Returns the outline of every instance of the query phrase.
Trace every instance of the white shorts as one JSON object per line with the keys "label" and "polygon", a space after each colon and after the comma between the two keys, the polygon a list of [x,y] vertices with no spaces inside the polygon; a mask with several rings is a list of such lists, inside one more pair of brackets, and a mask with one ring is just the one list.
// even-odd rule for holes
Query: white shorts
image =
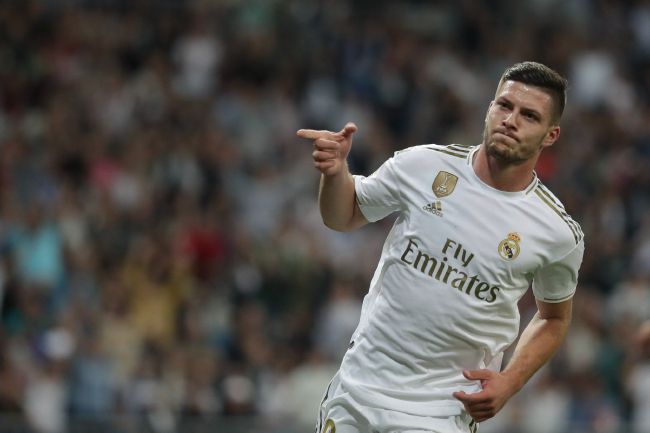
{"label": "white shorts", "polygon": [[320,411],[316,426],[316,433],[476,433],[479,425],[466,413],[457,416],[437,417],[419,416],[396,411],[361,405],[346,392],[341,389],[337,373],[327,389],[320,406]]}

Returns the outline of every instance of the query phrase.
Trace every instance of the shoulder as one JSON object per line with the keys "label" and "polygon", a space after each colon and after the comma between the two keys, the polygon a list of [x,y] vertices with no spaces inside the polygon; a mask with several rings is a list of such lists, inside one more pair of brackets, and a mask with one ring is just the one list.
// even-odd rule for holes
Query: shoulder
{"label": "shoulder", "polygon": [[579,223],[572,218],[567,212],[563,204],[542,182],[538,180],[533,191],[533,196],[538,202],[540,208],[544,210],[548,217],[552,221],[564,229],[563,232],[567,233],[568,239],[573,246],[584,242],[584,234]]}
{"label": "shoulder", "polygon": [[453,159],[461,159],[465,161],[475,146],[455,144],[446,145],[430,144],[424,144],[406,148],[395,152],[394,157],[402,159],[416,159],[424,157],[432,158]]}
{"label": "shoulder", "polygon": [[464,146],[455,144],[449,145],[424,144],[411,147],[395,152],[388,165],[396,175],[398,179],[404,180],[409,179],[423,179],[423,174],[438,170],[462,170],[462,166],[467,165],[468,159],[472,152],[473,146]]}
{"label": "shoulder", "polygon": [[476,146],[474,145],[451,144],[447,145],[439,145],[434,144],[430,145],[427,145],[427,148],[432,151],[433,151],[445,156],[442,157],[449,158],[453,157],[458,158],[465,160]]}

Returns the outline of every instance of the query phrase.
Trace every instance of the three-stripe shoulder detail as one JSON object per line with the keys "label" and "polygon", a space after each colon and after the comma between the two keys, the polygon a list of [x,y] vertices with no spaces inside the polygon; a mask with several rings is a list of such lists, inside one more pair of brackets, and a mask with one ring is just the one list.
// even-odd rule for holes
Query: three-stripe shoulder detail
{"label": "three-stripe shoulder detail", "polygon": [[447,146],[442,146],[434,145],[426,147],[427,149],[453,156],[463,159],[467,158],[467,157],[471,150],[471,146],[462,145],[456,144],[452,144]]}
{"label": "three-stripe shoulder detail", "polygon": [[574,237],[575,242],[577,244],[583,239],[584,235],[578,223],[573,220],[564,209],[564,206],[555,197],[541,182],[537,182],[535,190],[536,195],[564,221],[570,229]]}

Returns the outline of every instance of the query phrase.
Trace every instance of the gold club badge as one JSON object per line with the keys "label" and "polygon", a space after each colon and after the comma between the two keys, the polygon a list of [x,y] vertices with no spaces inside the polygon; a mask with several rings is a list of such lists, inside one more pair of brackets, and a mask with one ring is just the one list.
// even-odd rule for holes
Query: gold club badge
{"label": "gold club badge", "polygon": [[435,195],[440,198],[450,195],[454,190],[458,180],[458,177],[452,174],[445,171],[440,171],[435,178],[432,185],[432,189]]}
{"label": "gold club badge", "polygon": [[511,261],[517,258],[520,252],[520,244],[521,238],[516,232],[512,232],[507,235],[507,238],[501,241],[498,247],[498,251],[500,256],[505,260]]}

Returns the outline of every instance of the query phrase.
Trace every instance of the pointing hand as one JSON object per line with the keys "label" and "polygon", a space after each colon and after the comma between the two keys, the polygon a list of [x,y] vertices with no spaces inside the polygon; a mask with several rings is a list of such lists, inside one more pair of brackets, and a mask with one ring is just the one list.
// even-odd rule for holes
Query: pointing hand
{"label": "pointing hand", "polygon": [[345,166],[347,157],[350,151],[352,143],[352,136],[357,131],[357,127],[353,122],[348,122],[342,130],[338,132],[334,132],[322,130],[301,129],[297,131],[297,135],[302,138],[313,140],[313,154],[314,165],[323,175],[330,176],[339,174]]}

